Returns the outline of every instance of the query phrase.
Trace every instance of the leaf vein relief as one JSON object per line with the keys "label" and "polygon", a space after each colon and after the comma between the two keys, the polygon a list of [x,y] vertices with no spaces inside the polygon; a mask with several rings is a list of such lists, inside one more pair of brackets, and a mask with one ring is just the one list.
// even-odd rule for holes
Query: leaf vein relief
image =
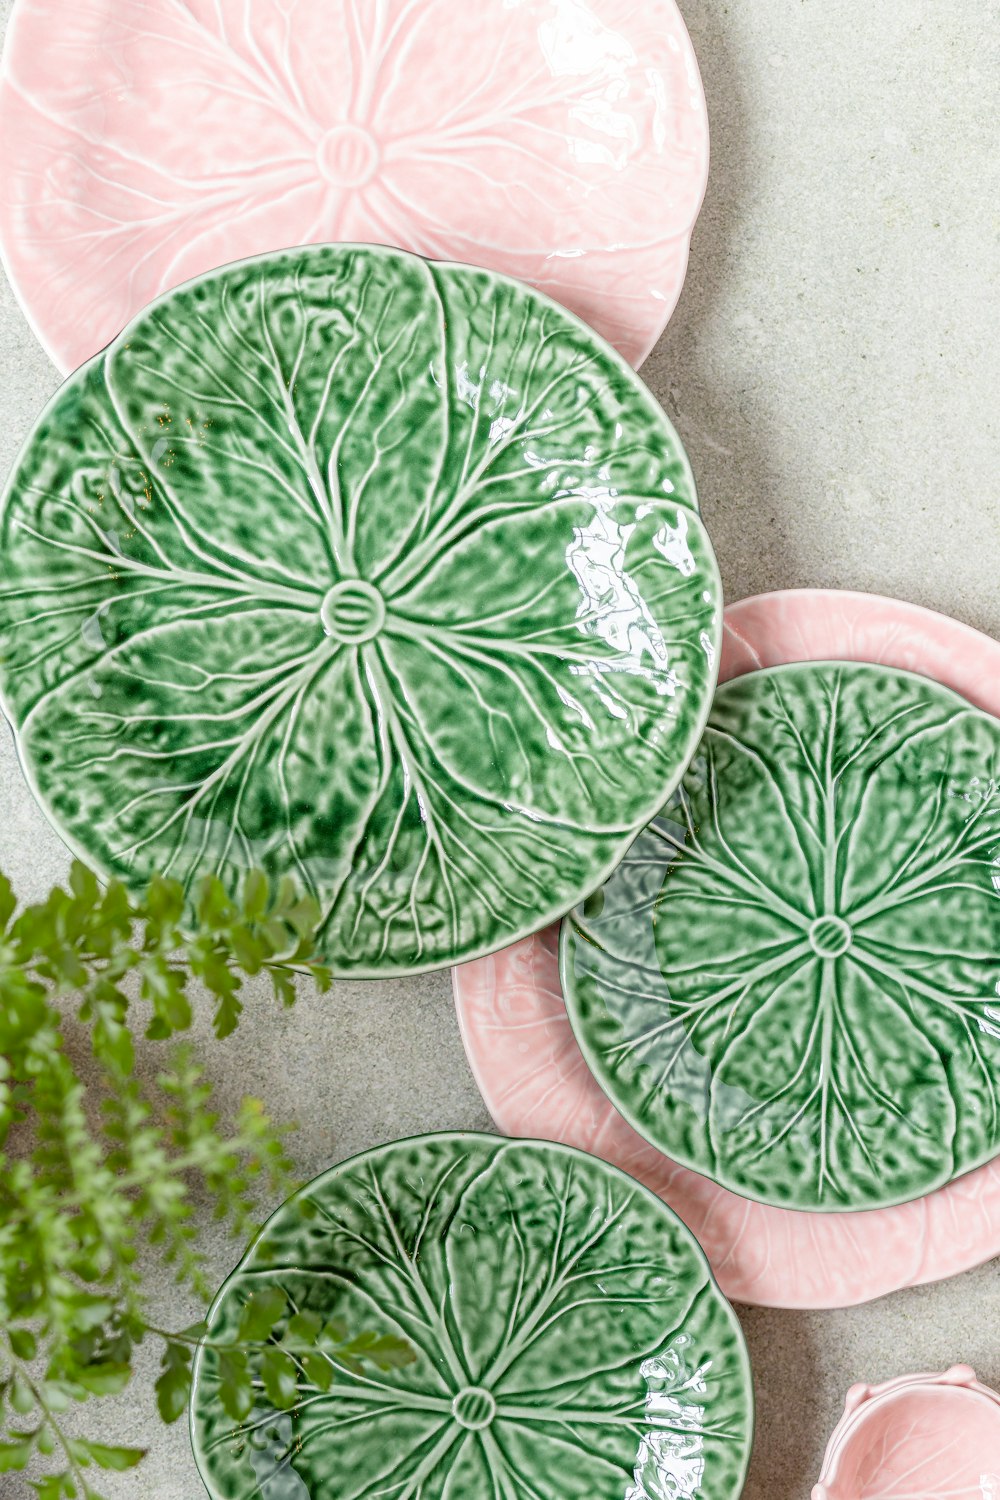
{"label": "leaf vein relief", "polygon": [[875,666],[815,663],[756,671],[719,689],[703,745],[675,794],[596,897],[563,924],[561,970],[571,1019],[590,1065],[620,1111],[666,1154],[752,1199],[800,1209],[860,1209],[907,1201],[994,1157],[1000,1142],[1000,725],[929,680]]}
{"label": "leaf vein relief", "polygon": [[139,886],[165,866],[190,890],[209,871],[235,889],[249,864],[294,877],[321,903],[324,956],[336,973],[374,974],[431,968],[501,946],[566,910],[600,879],[669,792],[699,738],[714,686],[721,604],[717,571],[677,434],[631,371],[580,323],[532,290],[498,276],[379,249],[316,246],[224,268],[165,296],[65,384],[41,420],[5,492],[0,513],[0,693],[34,791],[57,828],[100,872]]}
{"label": "leaf vein relief", "polygon": [[[548,1492],[553,1474],[567,1469],[576,1492],[617,1500],[624,1477],[638,1496],[669,1492],[696,1459],[714,1496],[737,1500],[745,1474],[752,1423],[749,1372],[739,1327],[688,1233],[657,1199],[605,1165],[566,1148],[471,1135],[430,1137],[386,1147],[335,1168],[280,1210],[216,1300],[209,1320],[218,1343],[245,1314],[249,1289],[278,1288],[292,1308],[396,1336],[403,1327],[392,1308],[401,1287],[423,1315],[410,1357],[382,1370],[339,1368],[326,1392],[300,1381],[282,1411],[273,1407],[263,1385],[250,1421],[237,1425],[220,1404],[218,1359],[208,1344],[195,1375],[193,1433],[198,1463],[213,1497],[247,1492],[277,1465],[288,1465],[311,1495],[432,1493],[474,1499]],[[271,1337],[278,1348],[285,1338],[285,1319],[279,1319]]]}

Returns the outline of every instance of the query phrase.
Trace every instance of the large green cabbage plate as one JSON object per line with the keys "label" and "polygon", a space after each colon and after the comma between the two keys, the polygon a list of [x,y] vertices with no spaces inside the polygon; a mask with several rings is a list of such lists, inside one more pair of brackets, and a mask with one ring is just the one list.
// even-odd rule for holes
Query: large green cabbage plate
{"label": "large green cabbage plate", "polygon": [[[191,1422],[195,1455],[212,1500],[663,1500],[739,1500],[754,1430],[752,1386],[743,1336],[692,1235],[660,1199],[613,1167],[561,1145],[454,1134],[422,1137],[370,1151],[320,1176],[278,1210],[218,1295],[208,1319],[211,1339],[196,1360]],[[331,1326],[410,1343],[413,1360],[383,1371],[370,1364],[347,1367],[322,1351],[301,1358],[298,1376],[288,1351],[303,1328]],[[250,1362],[258,1398],[240,1422],[225,1412],[226,1350],[239,1342],[247,1304],[263,1295],[284,1312]]]}
{"label": "large green cabbage plate", "polygon": [[250,864],[295,877],[323,909],[322,949],[336,971],[369,974],[428,969],[501,946],[562,913],[602,880],[678,779],[701,734],[714,684],[720,621],[720,584],[682,447],[661,410],[627,365],[581,322],[529,288],[484,271],[432,264],[394,250],[340,246],[302,249],[225,267],[165,296],[62,387],[25,445],[0,514],[0,691],[32,787],[63,838],[98,871],[141,887],[156,869],[191,883],[213,870],[232,886]]}

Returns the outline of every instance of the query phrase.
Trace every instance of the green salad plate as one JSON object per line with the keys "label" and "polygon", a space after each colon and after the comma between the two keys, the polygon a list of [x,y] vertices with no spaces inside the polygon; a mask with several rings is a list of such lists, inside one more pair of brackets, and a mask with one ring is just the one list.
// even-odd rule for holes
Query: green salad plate
{"label": "green salad plate", "polygon": [[720,688],[702,745],[680,786],[607,883],[562,924],[561,978],[573,1027],[597,1080],[626,1119],[668,1156],[746,1197],[788,1208],[831,1211],[884,1207],[921,1196],[1000,1153],[1000,722],[928,679],[878,666],[820,662],[755,671]]}
{"label": "green salad plate", "polygon": [[[474,1134],[441,1134],[388,1145],[354,1158],[316,1179],[277,1211],[219,1294],[208,1317],[209,1338],[196,1357],[190,1419],[195,1456],[212,1500],[677,1500],[738,1500],[745,1478],[754,1426],[752,1385],[742,1333],[694,1238],[661,1200],[613,1167],[567,1147]],[[239,1422],[224,1410],[225,1348],[238,1342],[261,1296],[280,1314],[265,1344],[251,1355],[258,1400]],[[329,1348],[348,1331],[405,1347],[407,1362],[337,1360],[314,1330],[331,1330]],[[285,1349],[312,1332],[316,1349],[295,1365]]]}
{"label": "green salad plate", "polygon": [[98,872],[140,889],[157,870],[191,885],[214,871],[232,888],[250,865],[293,878],[320,904],[320,951],[336,972],[370,976],[434,968],[501,947],[565,912],[603,880],[679,778],[700,739],[715,683],[721,607],[718,573],[680,441],[651,395],[620,357],[580,321],[534,290],[501,276],[382,248],[319,245],[231,265],[166,294],[61,387],[24,447],[0,506],[0,694],[32,789],[63,839]]}

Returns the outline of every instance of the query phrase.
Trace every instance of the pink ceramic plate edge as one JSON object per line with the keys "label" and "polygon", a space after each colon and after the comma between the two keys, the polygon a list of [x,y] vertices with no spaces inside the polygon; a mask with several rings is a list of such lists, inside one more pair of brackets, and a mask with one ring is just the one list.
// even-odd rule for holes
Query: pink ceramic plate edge
{"label": "pink ceramic plate edge", "polygon": [[105,345],[138,310],[164,291],[223,263],[295,244],[327,241],[391,243],[429,257],[478,264],[533,283],[588,321],[637,366],[665,328],[680,293],[708,174],[708,110],[693,48],[674,0],[589,0],[365,0],[123,0],[16,0],[0,63],[0,146],[5,160],[0,215],[0,257],[30,324],[57,365],[68,371]]}
{"label": "pink ceramic plate edge", "polygon": [[[673,1163],[635,1133],[613,1107],[590,1074],[570,1028],[559,986],[555,926],[502,952],[453,970],[453,984],[461,1033],[472,1071],[498,1128],[508,1134],[539,1136],[577,1146],[607,1159],[661,1194],[701,1242],[724,1293],[733,1301],[788,1308],[828,1308],[858,1304],[898,1289],[952,1276],[1000,1253],[1000,1158],[922,1199],[886,1210],[831,1214],[796,1212],[750,1202]],[[1000,644],[964,625],[922,607],[860,593],[829,590],[782,591],[747,599],[726,608],[720,681],[758,668],[803,660],[836,659],[868,661],[916,671],[943,683],[1000,717]]]}
{"label": "pink ceramic plate edge", "polygon": [[[924,1500],[1000,1500],[1000,1395],[978,1381],[974,1370],[969,1365],[957,1365],[943,1373],[924,1373],[901,1376],[877,1386],[855,1385],[847,1393],[844,1415],[829,1440],[820,1479],[812,1491],[812,1500],[851,1500],[874,1492],[888,1500],[918,1495]],[[980,1468],[968,1487],[956,1488],[965,1476],[956,1473],[956,1464]],[[867,1470],[864,1488],[861,1474],[851,1473],[852,1460],[879,1465],[876,1472]]]}

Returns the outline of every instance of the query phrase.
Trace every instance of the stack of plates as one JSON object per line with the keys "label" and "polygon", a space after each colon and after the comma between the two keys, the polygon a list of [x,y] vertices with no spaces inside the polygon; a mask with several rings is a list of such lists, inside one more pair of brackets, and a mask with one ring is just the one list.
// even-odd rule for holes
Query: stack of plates
{"label": "stack of plates", "polygon": [[997,776],[1000,646],[966,627],[915,606],[858,594],[804,590],[747,600],[726,610],[720,690],[705,743],[680,789],[606,886],[565,923],[558,962],[555,929],[454,974],[465,1045],[485,1098],[501,1129],[545,1135],[598,1151],[657,1190],[697,1233],[727,1294],[741,1301],[792,1307],[843,1306],[964,1270],[1000,1252],[1000,1192],[996,1104],[1000,1036]]}

